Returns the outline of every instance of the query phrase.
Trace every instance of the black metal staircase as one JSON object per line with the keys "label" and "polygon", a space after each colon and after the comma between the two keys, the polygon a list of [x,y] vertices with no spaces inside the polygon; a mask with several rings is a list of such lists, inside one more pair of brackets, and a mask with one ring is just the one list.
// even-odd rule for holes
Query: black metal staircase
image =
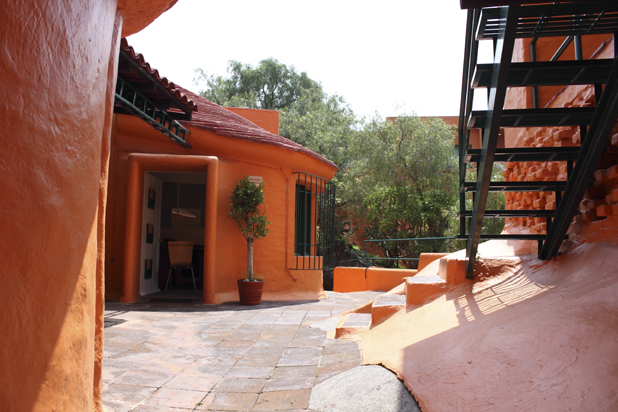
{"label": "black metal staircase", "polygon": [[[575,214],[618,117],[618,59],[581,60],[581,36],[596,34],[618,34],[618,1],[600,1],[525,5],[513,4],[505,6],[468,10],[468,16],[459,128],[460,190],[460,238],[467,239],[466,275],[472,279],[480,239],[497,238],[537,240],[539,244],[539,258],[550,259],[556,254]],[[522,87],[585,85],[595,85],[596,107],[536,108],[505,110],[504,105],[507,88]],[[497,148],[500,128],[531,127],[547,127],[552,126],[574,126],[580,128],[581,147],[539,147]],[[546,161],[563,161],[568,163],[568,181],[522,181],[492,182],[491,178],[494,162],[541,162]],[[536,39],[550,36],[567,36],[562,51],[574,40],[576,61],[559,61],[561,50],[551,61],[511,62],[515,39],[522,38]],[[556,192],[556,210],[486,210],[488,193],[497,191],[536,192]],[[544,218],[547,222],[547,234],[482,234],[483,219],[497,217],[527,217]],[[492,40],[494,49],[494,64],[477,64],[478,45],[481,40]],[[488,111],[472,111],[473,91],[478,88],[488,88]],[[469,149],[469,129],[482,128],[482,149]],[[466,170],[469,163],[476,163],[477,181],[466,182]],[[466,193],[473,193],[473,210],[466,210]]]}

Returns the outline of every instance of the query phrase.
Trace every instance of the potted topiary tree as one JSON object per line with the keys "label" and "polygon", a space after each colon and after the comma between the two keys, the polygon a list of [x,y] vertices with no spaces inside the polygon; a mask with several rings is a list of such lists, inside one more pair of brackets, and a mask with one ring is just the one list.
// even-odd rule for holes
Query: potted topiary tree
{"label": "potted topiary tree", "polygon": [[240,303],[248,305],[257,305],[261,303],[261,299],[263,288],[263,280],[254,278],[253,257],[253,244],[255,240],[265,237],[268,233],[267,225],[270,223],[267,218],[262,212],[260,208],[264,201],[263,182],[257,185],[249,181],[248,175],[243,179],[239,179],[232,193],[231,201],[229,207],[229,215],[231,219],[235,221],[238,226],[240,231],[247,241],[247,264],[246,277],[237,281],[238,286]]}

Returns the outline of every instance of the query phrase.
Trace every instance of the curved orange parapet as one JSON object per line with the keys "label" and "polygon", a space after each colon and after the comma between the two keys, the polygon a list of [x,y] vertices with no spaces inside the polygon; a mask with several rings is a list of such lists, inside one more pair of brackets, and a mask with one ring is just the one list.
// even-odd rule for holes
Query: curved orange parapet
{"label": "curved orange parapet", "polygon": [[122,37],[126,37],[130,35],[138,32],[145,28],[163,13],[172,7],[178,0],[143,0],[139,1],[131,0],[118,0],[118,8],[124,16],[125,22],[122,32]]}

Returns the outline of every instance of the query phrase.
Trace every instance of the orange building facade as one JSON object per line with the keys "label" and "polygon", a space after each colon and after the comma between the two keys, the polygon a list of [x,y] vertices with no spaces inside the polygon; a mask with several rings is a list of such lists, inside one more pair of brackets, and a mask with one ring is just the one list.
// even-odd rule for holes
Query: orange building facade
{"label": "orange building facade", "polygon": [[[264,182],[264,210],[270,222],[268,235],[255,243],[254,264],[257,275],[264,278],[264,300],[317,299],[323,295],[321,265],[299,265],[296,242],[297,185],[306,185],[305,176],[311,175],[326,180],[331,180],[337,169],[333,163],[295,143],[278,135],[278,112],[265,110],[224,108],[172,84],[171,88],[195,109],[191,121],[180,121],[189,131],[185,142],[191,147],[183,147],[134,115],[114,114],[112,130],[110,165],[110,181],[106,222],[106,297],[128,303],[137,301],[140,295],[147,295],[165,289],[169,273],[167,241],[190,241],[194,243],[194,261],[196,269],[197,287],[203,291],[203,302],[209,304],[238,300],[236,280],[243,277],[247,262],[246,241],[228,215],[228,206],[235,183],[246,176]],[[184,279],[174,272],[169,283],[186,283],[175,287],[193,288],[191,278]],[[123,47],[150,72],[155,72],[123,41]],[[313,203],[321,190],[313,190]]]}

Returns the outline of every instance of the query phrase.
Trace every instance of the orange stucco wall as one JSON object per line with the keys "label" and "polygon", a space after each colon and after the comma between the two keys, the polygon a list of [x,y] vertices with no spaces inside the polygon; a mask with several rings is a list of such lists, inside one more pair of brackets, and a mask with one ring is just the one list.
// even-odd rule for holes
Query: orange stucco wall
{"label": "orange stucco wall", "polygon": [[[335,171],[333,167],[312,157],[274,146],[220,136],[191,126],[188,139],[192,149],[183,148],[136,117],[127,115],[117,115],[112,140],[112,155],[110,169],[110,186],[108,198],[106,251],[106,294],[108,298],[134,302],[139,296],[139,246],[141,232],[141,197],[144,171],[202,171],[207,173],[207,203],[212,202],[212,216],[205,226],[211,230],[211,245],[205,247],[204,303],[215,303],[238,300],[236,281],[246,269],[246,242],[228,215],[228,206],[235,183],[246,175],[262,177],[265,185],[265,209],[270,223],[268,236],[254,243],[254,265],[256,274],[265,277],[263,300],[304,299],[317,298],[322,295],[322,272],[314,270],[289,270],[295,266],[294,249],[296,172],[300,171],[331,179]],[[147,154],[154,158],[166,154],[169,158],[164,169],[152,164],[136,168],[130,159]],[[204,159],[204,165],[187,170],[190,159]],[[217,171],[215,176],[211,173],[214,163]],[[212,159],[210,165],[206,165],[206,158]]]}
{"label": "orange stucco wall", "polygon": [[[0,88],[3,120],[0,154],[0,226],[2,274],[0,327],[3,332],[0,347],[0,411],[101,411],[101,368],[103,337],[104,273],[104,231],[110,134],[119,44],[123,27],[130,27],[125,35],[143,28],[171,4],[170,0],[119,1],[123,13],[118,11],[116,0],[69,0],[61,2],[24,0],[0,2],[0,37],[2,41],[0,68],[3,78]],[[146,7],[151,10],[146,14],[138,11]]]}
{"label": "orange stucco wall", "polygon": [[418,270],[396,269],[392,269],[377,267],[371,267],[367,268],[361,267],[335,267],[333,274],[333,291],[342,293],[371,290],[380,291],[388,291],[402,283],[404,278],[410,276],[414,276]]}
{"label": "orange stucco wall", "polygon": [[371,267],[367,269],[367,290],[388,291],[402,283],[405,277],[416,275],[417,271],[416,270],[398,269],[393,269],[377,267]]}
{"label": "orange stucco wall", "polygon": [[262,128],[274,134],[279,135],[279,120],[280,116],[279,111],[273,110],[250,109],[246,108],[239,108],[227,107],[225,108],[241,116]]}
{"label": "orange stucco wall", "polygon": [[367,290],[366,273],[366,268],[362,267],[335,267],[333,273],[333,291],[343,293],[361,291]]}
{"label": "orange stucco wall", "polygon": [[[571,240],[579,237],[581,241],[598,240],[617,242],[615,230],[618,226],[618,191],[614,197],[613,191],[618,189],[618,175],[615,171],[618,157],[618,128],[615,128],[610,142],[598,165],[594,180],[585,195],[571,229]],[[506,147],[542,147],[579,146],[581,142],[579,129],[575,127],[554,127],[550,128],[521,128],[506,129]],[[567,180],[567,162],[510,162],[505,164],[504,178],[508,181],[539,180]],[[571,86],[569,87],[539,87],[539,107],[576,107],[593,106],[595,99],[593,86]],[[512,209],[556,209],[556,200],[553,192],[528,192],[526,193],[505,193],[506,207]],[[614,58],[614,42],[612,36],[598,35],[583,37],[583,54],[585,59]],[[506,230],[512,232],[546,233],[545,218],[509,218],[506,223]],[[532,107],[532,88],[511,88],[507,94],[506,108],[521,108]],[[539,39],[537,46],[537,61],[549,60],[562,42],[562,38]],[[529,40],[517,42],[514,54],[514,61],[530,61]],[[575,59],[572,44],[560,59]]]}

